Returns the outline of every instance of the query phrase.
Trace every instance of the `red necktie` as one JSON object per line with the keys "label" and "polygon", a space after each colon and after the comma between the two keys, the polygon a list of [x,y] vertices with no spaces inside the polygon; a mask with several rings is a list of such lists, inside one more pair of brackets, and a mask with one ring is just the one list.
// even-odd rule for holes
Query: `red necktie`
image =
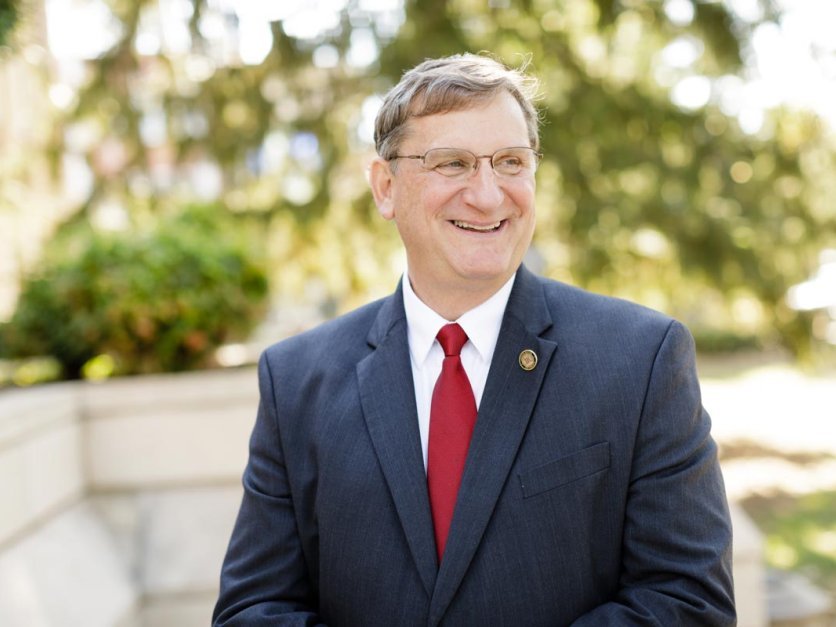
{"label": "red necktie", "polygon": [[460,352],[468,337],[458,323],[446,324],[439,332],[437,338],[445,354],[440,375],[434,388],[431,405],[428,451],[427,478],[439,563],[443,554],[452,518],[465,461],[477,413],[473,392],[460,358]]}

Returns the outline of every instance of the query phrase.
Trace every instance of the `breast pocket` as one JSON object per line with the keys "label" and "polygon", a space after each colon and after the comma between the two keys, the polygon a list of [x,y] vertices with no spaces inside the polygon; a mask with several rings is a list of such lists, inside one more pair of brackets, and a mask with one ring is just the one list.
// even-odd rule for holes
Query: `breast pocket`
{"label": "breast pocket", "polygon": [[607,470],[610,465],[610,448],[608,442],[602,442],[539,466],[520,472],[518,476],[524,498],[528,498]]}

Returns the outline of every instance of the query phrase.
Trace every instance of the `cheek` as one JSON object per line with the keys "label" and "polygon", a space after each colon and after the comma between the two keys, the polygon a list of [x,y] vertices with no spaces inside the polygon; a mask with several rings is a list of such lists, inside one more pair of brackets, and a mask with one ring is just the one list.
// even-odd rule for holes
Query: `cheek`
{"label": "cheek", "polygon": [[455,202],[462,188],[451,185],[445,185],[443,181],[435,186],[429,186],[421,191],[420,201],[427,215],[432,216],[436,215]]}
{"label": "cheek", "polygon": [[533,184],[529,185],[525,185],[512,189],[507,190],[508,195],[513,204],[519,208],[520,212],[524,214],[528,213],[533,214],[534,212],[534,204],[535,190]]}
{"label": "cheek", "polygon": [[417,186],[405,191],[399,199],[395,211],[396,217],[400,213],[403,219],[414,225],[421,224],[425,226],[430,225],[436,220],[443,218],[445,208],[451,205],[455,200],[456,192],[432,186]]}

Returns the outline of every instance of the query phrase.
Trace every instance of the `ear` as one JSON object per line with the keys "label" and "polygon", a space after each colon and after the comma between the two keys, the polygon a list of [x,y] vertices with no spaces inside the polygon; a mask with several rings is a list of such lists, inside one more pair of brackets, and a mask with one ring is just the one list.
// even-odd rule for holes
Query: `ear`
{"label": "ear", "polygon": [[389,220],[394,218],[395,213],[393,193],[394,177],[388,162],[377,156],[371,163],[369,169],[369,182],[374,199],[380,214],[384,219]]}

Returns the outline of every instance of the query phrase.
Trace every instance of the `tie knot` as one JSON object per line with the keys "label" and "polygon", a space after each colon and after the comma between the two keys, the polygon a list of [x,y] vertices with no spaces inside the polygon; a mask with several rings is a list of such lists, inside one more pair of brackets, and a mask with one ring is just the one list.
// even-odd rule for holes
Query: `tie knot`
{"label": "tie knot", "polygon": [[459,324],[455,323],[450,323],[441,328],[437,335],[437,338],[443,350],[445,356],[456,356],[460,355],[461,349],[468,339],[466,334]]}

